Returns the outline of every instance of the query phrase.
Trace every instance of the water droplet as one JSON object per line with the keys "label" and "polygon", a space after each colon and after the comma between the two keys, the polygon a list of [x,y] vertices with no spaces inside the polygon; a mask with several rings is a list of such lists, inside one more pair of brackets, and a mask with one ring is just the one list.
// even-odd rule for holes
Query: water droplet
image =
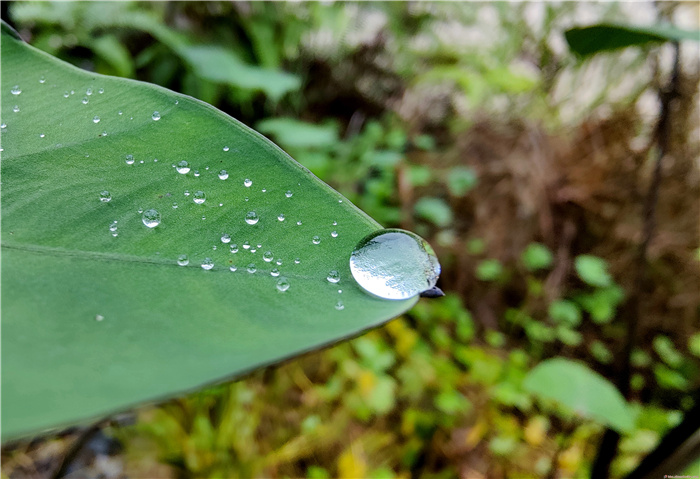
{"label": "water droplet", "polygon": [[153,228],[159,225],[161,220],[161,215],[156,209],[150,209],[143,212],[142,217],[142,221],[144,225],[150,228]]}
{"label": "water droplet", "polygon": [[183,161],[178,162],[176,166],[176,171],[181,174],[186,174],[190,171],[190,167],[188,162],[185,160],[181,160]]}
{"label": "water droplet", "polygon": [[338,235],[337,231],[332,231],[331,233],[331,237],[335,238],[339,236]]}
{"label": "water droplet", "polygon": [[189,196],[190,194],[189,190],[185,190],[184,192],[184,196]]}
{"label": "water droplet", "polygon": [[178,205],[175,201],[172,205],[173,210],[174,209],[177,209],[178,207]]}
{"label": "water droplet", "polygon": [[112,197],[109,191],[105,190],[99,193],[99,198],[101,202],[107,202],[111,201]]}
{"label": "water droplet", "polygon": [[120,116],[124,115],[123,114],[123,113],[120,109],[118,112],[119,117]]}
{"label": "water droplet", "polygon": [[316,245],[320,244],[321,240],[319,236],[314,236],[312,239],[312,243]]}
{"label": "water droplet", "polygon": [[[101,135],[103,137],[109,136],[108,135],[107,131],[103,131]],[[143,161],[142,162],[143,164]]]}
{"label": "water droplet", "polygon": [[263,188],[261,191],[264,193],[268,192],[267,191],[266,188]]}
{"label": "water droplet", "polygon": [[338,300],[335,306],[335,309],[341,311],[342,309],[343,311],[345,307],[342,301]]}
{"label": "water droplet", "polygon": [[338,200],[338,203],[342,203],[344,201],[342,200]]}
{"label": "water droplet", "polygon": [[245,222],[250,225],[253,225],[259,222],[259,216],[253,211],[251,211],[246,214],[245,218]]}
{"label": "water droplet", "polygon": [[100,122],[100,120],[99,116],[94,116],[93,120],[93,124],[94,123],[96,124]]}
{"label": "water droplet", "polygon": [[337,221],[333,221],[332,225],[335,226],[337,226]]}
{"label": "water droplet", "polygon": [[246,269],[251,274],[256,272],[257,270],[256,266],[252,263],[248,265]]}
{"label": "water droplet", "polygon": [[280,275],[280,271],[276,268],[275,268],[271,270],[270,273],[271,276],[276,277]]}
{"label": "water droplet", "polygon": [[300,264],[301,260],[300,262],[300,258],[295,258],[294,261],[295,264]]}
{"label": "water droplet", "polygon": [[42,75],[39,79],[39,83],[42,84],[44,84],[46,81],[45,77],[43,76]]}
{"label": "water droplet", "polygon": [[280,221],[281,222],[285,220],[285,215],[283,214],[279,214],[277,218],[279,222]]}
{"label": "water droplet", "polygon": [[229,147],[228,146],[224,146],[223,149],[224,152],[228,152],[229,151]]}
{"label": "water droplet", "polygon": [[98,313],[95,317],[95,321],[96,321],[100,322],[104,320],[104,316],[99,314]]}
{"label": "water droplet", "polygon": [[140,160],[139,162],[140,164],[144,164],[146,162],[144,160]]}
{"label": "water droplet", "polygon": [[250,249],[250,245],[248,241],[247,241],[242,244],[242,247],[247,250]]}
{"label": "water droplet", "polygon": [[176,99],[174,103],[176,105],[180,104],[179,103],[179,100]]}
{"label": "water droplet", "polygon": [[240,250],[239,249],[237,245],[237,244],[231,244],[230,247],[230,252],[232,253],[236,253]]}
{"label": "water droplet", "polygon": [[143,213],[143,209],[142,208],[138,208],[138,210],[137,210],[139,214]]}
{"label": "water droplet", "polygon": [[221,170],[218,175],[219,179],[224,180],[226,180],[229,176],[229,175],[226,170]]}
{"label": "water droplet", "polygon": [[244,199],[245,202],[248,202],[249,200],[248,196],[247,198],[246,196]]}
{"label": "water droplet", "polygon": [[70,92],[70,95],[74,95],[75,93],[74,89],[73,91],[72,89]]}
{"label": "water droplet", "polygon": [[154,158],[153,161],[155,163],[157,163],[159,160],[156,158]]}
{"label": "water droplet", "polygon": [[258,250],[255,248],[251,248],[250,251],[252,253],[254,253]]}
{"label": "water droplet", "polygon": [[87,88],[86,93],[86,95],[90,96],[93,93],[91,88]]}
{"label": "water droplet", "polygon": [[293,195],[293,194],[289,189],[285,194],[285,195],[287,198],[291,198]]}
{"label": "water droplet", "polygon": [[200,172],[197,170],[196,169],[193,173],[195,177],[199,177],[200,176]]}
{"label": "water droplet", "polygon": [[14,95],[19,95],[23,92],[22,91],[18,85],[16,85],[11,89],[11,93]]}
{"label": "water droplet", "polygon": [[275,263],[279,266],[281,266],[283,263],[284,262],[280,259],[277,259]]}
{"label": "water droplet", "polygon": [[352,275],[362,288],[372,294],[385,299],[407,299],[434,287],[440,274],[440,265],[434,252],[428,243],[416,234],[398,229],[387,229],[377,231],[368,235],[360,241],[351,255],[350,264]]}
{"label": "water droplet", "polygon": [[269,262],[273,261],[274,258],[272,252],[268,251],[263,254],[263,259],[265,262]]}
{"label": "water droplet", "polygon": [[118,229],[117,223],[116,219],[114,222],[110,224],[109,229],[109,231],[113,233],[113,236],[116,236],[115,232],[116,233]]}
{"label": "water droplet", "polygon": [[157,121],[161,119],[161,116],[159,112],[158,111],[154,111],[152,115],[152,120]]}
{"label": "water droplet", "polygon": [[13,113],[14,112],[16,113],[20,111],[20,107],[18,105],[14,105],[13,109]]}
{"label": "water droplet", "polygon": [[67,91],[65,91],[63,95],[65,97],[63,98],[68,98],[70,95],[71,94]]}
{"label": "water droplet", "polygon": [[41,138],[45,138],[45,134],[44,133],[40,133],[42,134],[39,134],[40,139]]}
{"label": "water droplet", "polygon": [[206,220],[206,216],[203,215],[202,218],[202,220]]}
{"label": "water droplet", "polygon": [[197,204],[203,204],[206,200],[206,196],[204,192],[200,191],[196,191],[193,195],[193,201]]}
{"label": "water droplet", "polygon": [[113,237],[117,237],[118,236],[118,232],[116,231],[114,231],[111,233]]}
{"label": "water droplet", "polygon": [[180,266],[185,266],[189,264],[189,259],[187,255],[185,254],[183,254],[178,256],[177,263]]}
{"label": "water droplet", "polygon": [[300,220],[296,222],[297,227],[298,226],[301,226],[302,225],[302,221]]}
{"label": "water droplet", "polygon": [[5,129],[7,127],[6,123],[2,123],[1,125],[0,123],[0,129]]}
{"label": "water droplet", "polygon": [[211,270],[214,266],[214,264],[210,257],[209,259],[207,256],[201,264],[202,269],[207,270]]}
{"label": "water droplet", "polygon": [[328,282],[333,283],[338,283],[340,280],[340,276],[339,272],[335,270],[331,270],[328,274],[326,278]]}
{"label": "water droplet", "polygon": [[237,266],[235,265],[230,265],[229,268],[230,271],[233,272],[237,271]]}
{"label": "water droplet", "polygon": [[103,94],[104,92],[104,88],[100,88],[98,91],[99,94]]}
{"label": "water droplet", "polygon": [[283,292],[287,291],[290,287],[290,283],[287,278],[282,276],[277,280],[276,287],[278,291]]}
{"label": "water droplet", "polygon": [[127,165],[133,165],[135,161],[133,155],[129,154],[127,155],[125,160]]}
{"label": "water droplet", "polygon": [[343,290],[341,289],[339,289],[337,290],[338,294],[342,294]]}
{"label": "water droplet", "polygon": [[252,180],[246,178],[244,181],[244,186],[246,187],[250,187],[252,184]]}
{"label": "water droplet", "polygon": [[83,105],[84,104],[88,104],[89,103],[89,99],[86,97],[85,96],[82,100]]}

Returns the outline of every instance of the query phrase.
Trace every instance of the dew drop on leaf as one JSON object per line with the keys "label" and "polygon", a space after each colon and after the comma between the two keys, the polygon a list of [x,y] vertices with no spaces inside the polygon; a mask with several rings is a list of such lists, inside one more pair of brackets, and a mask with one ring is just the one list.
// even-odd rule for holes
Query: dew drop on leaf
{"label": "dew drop on leaf", "polygon": [[230,247],[230,252],[235,254],[236,253],[239,251],[238,245],[236,244],[231,244]]}
{"label": "dew drop on leaf", "polygon": [[228,146],[224,146],[223,149],[224,152],[228,152],[229,151],[229,147]]}
{"label": "dew drop on leaf", "polygon": [[275,268],[271,270],[270,275],[274,277],[278,277],[280,275],[280,271],[276,268]]}
{"label": "dew drop on leaf", "polygon": [[276,287],[278,291],[283,292],[287,291],[290,287],[290,283],[286,277],[282,276],[277,280]]}
{"label": "dew drop on leaf", "polygon": [[22,91],[19,86],[20,85],[16,85],[11,89],[11,93],[16,96],[21,94],[22,92]]}
{"label": "dew drop on leaf", "polygon": [[338,235],[337,231],[332,231],[331,233],[331,237],[335,238],[339,236]]}
{"label": "dew drop on leaf", "polygon": [[335,270],[331,270],[328,274],[326,278],[328,282],[333,283],[338,283],[340,280],[340,276],[339,272]]}
{"label": "dew drop on leaf", "polygon": [[263,254],[263,260],[266,262],[272,262],[274,258],[272,252],[268,251]]}
{"label": "dew drop on leaf", "polygon": [[259,219],[259,217],[256,212],[252,211],[251,211],[246,214],[245,218],[245,222],[250,225],[254,225],[258,223]]}
{"label": "dew drop on leaf", "polygon": [[189,259],[187,255],[185,254],[183,254],[178,256],[177,263],[180,266],[187,266],[189,263]]}
{"label": "dew drop on leaf", "polygon": [[321,240],[319,236],[314,236],[312,239],[312,243],[316,245],[320,244]]}
{"label": "dew drop on leaf", "polygon": [[92,122],[96,124],[100,122],[100,117],[98,116],[94,116],[93,120],[94,121]]}
{"label": "dew drop on leaf", "polygon": [[225,170],[221,170],[218,175],[219,179],[224,180],[226,180],[229,176],[228,172]]}
{"label": "dew drop on leaf", "polygon": [[20,107],[17,105],[16,104],[13,108],[13,112],[17,113],[18,112],[20,111]]}
{"label": "dew drop on leaf", "polygon": [[256,266],[252,263],[248,265],[246,269],[251,274],[256,272],[257,270]]}
{"label": "dew drop on leaf", "polygon": [[125,161],[127,165],[133,165],[135,161],[133,155],[129,154],[125,156],[127,157],[126,158]]}
{"label": "dew drop on leaf", "polygon": [[203,204],[206,200],[206,196],[204,192],[202,191],[196,191],[193,195],[193,201],[197,204]]}
{"label": "dew drop on leaf", "polygon": [[151,120],[157,121],[161,119],[161,116],[159,112],[158,111],[154,111],[151,117],[153,119]]}
{"label": "dew drop on leaf", "polygon": [[387,229],[370,233],[358,243],[350,257],[350,268],[353,276],[360,286],[368,292],[381,298],[398,300],[412,297],[435,286],[440,273],[440,264],[431,246],[416,234],[398,229]]}
{"label": "dew drop on leaf", "polygon": [[144,211],[142,215],[142,220],[143,224],[149,228],[153,228],[159,225],[161,220],[161,216],[159,212],[154,209],[149,209]]}
{"label": "dew drop on leaf", "polygon": [[221,239],[221,242],[226,244],[231,242],[231,238],[229,234],[223,234],[220,239]]}
{"label": "dew drop on leaf", "polygon": [[237,271],[237,266],[235,265],[230,265],[229,268],[230,271],[233,272]]}
{"label": "dew drop on leaf", "polygon": [[285,220],[285,215],[283,214],[279,214],[277,218],[279,222],[280,221],[281,222]]}
{"label": "dew drop on leaf", "polygon": [[287,198],[291,198],[293,195],[293,194],[289,189],[285,194],[285,195]]}
{"label": "dew drop on leaf", "polygon": [[82,100],[83,105],[84,104],[88,104],[89,103],[89,99],[86,97],[85,96]]}
{"label": "dew drop on leaf", "polygon": [[186,174],[190,171],[190,167],[188,162],[185,160],[181,160],[183,161],[178,162],[176,166],[176,171],[181,174]]}
{"label": "dew drop on leaf", "polygon": [[344,310],[345,307],[343,302],[339,300],[339,302],[338,300],[335,306],[335,309],[339,311]]}
{"label": "dew drop on leaf", "polygon": [[104,316],[99,314],[98,313],[95,317],[95,321],[100,322],[104,320]]}
{"label": "dew drop on leaf", "polygon": [[107,202],[111,201],[112,197],[109,191],[105,190],[99,193],[99,198],[101,202]]}
{"label": "dew drop on leaf", "polygon": [[246,178],[244,181],[244,185],[245,187],[249,187],[252,186],[252,180]]}
{"label": "dew drop on leaf", "polygon": [[210,257],[209,259],[207,256],[201,264],[202,269],[207,270],[207,271],[213,269],[214,265],[214,264]]}

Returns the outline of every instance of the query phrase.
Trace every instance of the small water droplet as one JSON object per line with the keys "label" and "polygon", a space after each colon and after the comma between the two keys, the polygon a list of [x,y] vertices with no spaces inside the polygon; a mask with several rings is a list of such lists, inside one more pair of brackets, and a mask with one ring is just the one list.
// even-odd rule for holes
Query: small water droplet
{"label": "small water droplet", "polygon": [[252,184],[252,180],[246,178],[244,181],[244,186],[246,187],[250,187]]}
{"label": "small water droplet", "polygon": [[287,198],[291,198],[293,195],[293,194],[289,189],[285,194],[285,195]]}
{"label": "small water droplet", "polygon": [[204,192],[202,191],[196,191],[193,196],[193,201],[197,204],[203,204],[206,200],[206,196]]}
{"label": "small water droplet", "polygon": [[99,314],[98,313],[95,317],[95,321],[100,322],[104,320],[104,316]]}
{"label": "small water droplet", "polygon": [[87,88],[86,93],[86,95],[90,96],[93,93],[92,88]]}
{"label": "small water droplet", "polygon": [[193,173],[195,177],[199,177],[200,176],[200,172],[197,170],[196,169]]}
{"label": "small water droplet", "polygon": [[65,91],[63,95],[65,97],[63,98],[68,98],[70,95],[71,94],[67,91]]}
{"label": "small water droplet", "polygon": [[235,265],[230,265],[229,268],[230,271],[233,272],[237,271],[237,266]]}
{"label": "small water droplet", "polygon": [[242,244],[242,247],[247,250],[250,249],[250,245],[248,241],[247,241]]}
{"label": "small water droplet", "polygon": [[206,216],[203,215],[202,218],[202,220],[206,220]]}
{"label": "small water droplet", "polygon": [[213,245],[212,248],[212,250],[215,250],[213,251],[217,250],[217,245]]}
{"label": "small water droplet", "polygon": [[333,221],[332,225],[335,226],[337,226],[338,222],[337,224],[337,221]]}
{"label": "small water droplet", "polygon": [[251,211],[246,214],[245,218],[245,222],[250,225],[253,225],[259,222],[259,217],[256,212],[252,211]]}
{"label": "small water droplet", "polygon": [[276,286],[277,290],[281,292],[284,292],[288,290],[290,286],[290,283],[286,277],[282,276],[277,280]]}
{"label": "small water droplet", "polygon": [[14,105],[13,109],[13,113],[14,112],[16,113],[20,111],[20,107],[18,105]]}
{"label": "small water droplet", "polygon": [[326,278],[328,282],[333,283],[338,283],[340,280],[340,276],[339,272],[335,270],[331,270],[328,274]]}
{"label": "small water droplet", "polygon": [[123,114],[123,113],[120,109],[118,112],[119,117],[120,116],[124,115]]}
{"label": "small water droplet", "polygon": [[256,272],[257,270],[256,266],[252,263],[248,265],[246,269],[251,274]]}
{"label": "small water droplet", "polygon": [[183,161],[178,162],[176,166],[176,171],[181,174],[186,174],[190,171],[190,167],[188,162],[185,160],[181,160]]}
{"label": "small water droplet", "polygon": [[273,261],[274,258],[272,252],[268,251],[263,254],[263,259],[265,262],[269,262]]}
{"label": "small water droplet", "polygon": [[107,131],[103,131],[101,135],[103,137],[109,136],[108,135]]}
{"label": "small water droplet", "polygon": [[209,259],[207,256],[201,264],[202,269],[206,270],[210,270],[213,269],[214,265],[214,264],[210,257]]}
{"label": "small water droplet", "polygon": [[338,203],[342,203],[344,201],[342,200],[338,200]]}
{"label": "small water droplet", "polygon": [[153,161],[155,163],[157,163],[159,160],[156,158],[154,158]]}
{"label": "small water droplet", "polygon": [[224,180],[226,180],[229,176],[229,175],[226,170],[221,170],[218,175],[219,179]]}
{"label": "small water droplet", "polygon": [[335,306],[335,309],[339,311],[344,310],[345,307],[342,301],[338,300]]}
{"label": "small water droplet", "polygon": [[100,122],[100,120],[99,116],[94,116],[93,120],[93,124],[94,123],[96,124]]}
{"label": "small water droplet", "polygon": [[112,232],[117,231],[118,227],[117,225],[117,221],[115,220],[114,222],[110,224],[109,229]]}
{"label": "small water droplet", "polygon": [[341,289],[339,289],[337,290],[338,294],[342,294],[343,290]]}
{"label": "small water droplet", "polygon": [[0,129],[5,129],[7,127],[6,123],[1,123],[0,125]]}
{"label": "small water droplet", "polygon": [[135,161],[134,158],[134,156],[130,154],[129,153],[126,157],[125,161],[127,165],[133,165]]}
{"label": "small water droplet", "polygon": [[74,95],[75,94],[75,90],[71,90],[70,93],[70,95]]}
{"label": "small water droplet", "polygon": [[440,266],[436,255],[428,243],[416,234],[398,229],[388,229],[374,232],[362,239],[355,248],[350,257],[350,268],[354,278],[360,286],[373,295],[387,299],[407,299],[434,287],[440,274]]}
{"label": "small water droplet", "polygon": [[179,104],[179,100],[176,99],[174,102],[175,105],[178,105]]}
{"label": "small water droplet", "polygon": [[223,207],[223,203],[219,203],[219,207]]}
{"label": "small water droplet", "polygon": [[335,238],[339,236],[338,235],[337,231],[332,231],[331,233],[331,237]]}
{"label": "small water droplet", "polygon": [[227,244],[231,242],[231,238],[229,234],[223,234],[220,239],[222,243],[223,243]]}
{"label": "small water droplet", "polygon": [[230,252],[232,253],[236,253],[240,250],[239,249],[237,245],[237,244],[231,244],[230,247]]}
{"label": "small water droplet", "polygon": [[254,253],[258,250],[255,248],[251,248],[250,251],[252,253]]}
{"label": "small water droplet", "polygon": [[284,262],[280,259],[277,259],[275,263],[279,266],[281,266],[283,263]]}
{"label": "small water droplet", "polygon": [[88,104],[89,103],[89,99],[86,97],[85,96],[82,100],[83,105],[84,104]]}
{"label": "small water droplet", "polygon": [[137,210],[139,214],[143,213],[143,209],[142,208],[138,208],[138,210]]}
{"label": "small water droplet", "polygon": [[161,119],[161,116],[159,112],[158,111],[154,111],[152,115],[152,120],[157,121]]}
{"label": "small water droplet", "polygon": [[300,220],[296,222],[297,227],[298,226],[301,226],[302,225],[302,221]]}
{"label": "small water droplet", "polygon": [[99,94],[103,94],[104,92],[104,88],[100,88],[98,91]]}
{"label": "small water droplet", "polygon": [[314,236],[312,239],[312,243],[316,245],[320,244],[321,240],[319,236]]}
{"label": "small water droplet", "polygon": [[46,81],[45,77],[43,76],[42,75],[39,79],[39,83],[42,84],[44,84]]}
{"label": "small water droplet", "polygon": [[11,89],[11,93],[16,96],[16,95],[20,95],[22,92],[22,91],[18,85],[16,85]]}
{"label": "small water droplet", "polygon": [[270,273],[271,276],[276,277],[280,275],[280,271],[276,268],[275,268],[271,270]]}
{"label": "small water droplet", "polygon": [[189,264],[189,259],[187,255],[185,254],[183,254],[178,256],[177,263],[180,266],[185,266]]}
{"label": "small water droplet", "polygon": [[190,194],[189,190],[185,190],[184,192],[184,196],[189,196]]}
{"label": "small water droplet", "polygon": [[110,234],[114,237],[117,237],[118,236],[118,232],[116,231],[114,231]]}
{"label": "small water droplet", "polygon": [[109,191],[105,190],[99,193],[99,198],[101,202],[107,202],[111,201],[112,197]]}
{"label": "small water droplet", "polygon": [[156,209],[150,209],[143,212],[142,217],[142,221],[144,225],[150,228],[153,228],[159,225],[161,220],[161,215]]}
{"label": "small water droplet", "polygon": [[146,162],[144,160],[140,160],[139,162],[140,164],[144,164]]}
{"label": "small water droplet", "polygon": [[45,138],[45,134],[44,133],[40,133],[42,134],[39,134],[40,139],[41,138]]}
{"label": "small water droplet", "polygon": [[281,222],[285,220],[285,215],[283,214],[279,214],[277,218],[279,222],[280,221]]}
{"label": "small water droplet", "polygon": [[224,146],[223,149],[224,152],[228,152],[229,151],[229,147],[228,146]]}
{"label": "small water droplet", "polygon": [[247,198],[246,196],[244,199],[245,202],[248,202],[249,200],[248,196]]}
{"label": "small water droplet", "polygon": [[300,262],[300,258],[295,258],[294,261],[295,264],[300,264],[301,260]]}
{"label": "small water droplet", "polygon": [[267,191],[266,188],[263,188],[261,191],[264,193],[268,192]]}
{"label": "small water droplet", "polygon": [[174,209],[177,209],[178,207],[178,205],[175,201],[172,205],[173,210]]}

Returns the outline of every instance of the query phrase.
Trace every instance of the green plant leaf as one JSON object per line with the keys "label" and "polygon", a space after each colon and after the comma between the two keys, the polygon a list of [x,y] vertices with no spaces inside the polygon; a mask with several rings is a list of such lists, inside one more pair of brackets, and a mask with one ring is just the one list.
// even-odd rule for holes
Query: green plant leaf
{"label": "green plant leaf", "polygon": [[542,362],[527,374],[523,384],[525,389],[542,399],[555,401],[582,416],[594,419],[622,433],[631,431],[634,426],[634,417],[628,405],[618,390],[606,379],[583,364],[575,361],[561,358],[554,358]]}
{"label": "green plant leaf", "polygon": [[549,249],[544,245],[540,243],[530,243],[524,251],[521,256],[522,261],[526,268],[531,271],[548,268],[553,263],[553,256]]}
{"label": "green plant leaf", "polygon": [[[416,297],[401,301],[380,300],[365,293],[350,276],[349,258],[358,240],[381,227],[255,131],[200,101],[148,84],[84,72],[20,42],[3,23],[2,42],[2,346],[3,440],[98,417],[145,401],[162,399],[212,382],[223,380],[357,334],[401,313],[416,302]],[[327,280],[330,270],[338,271],[339,283]]]}
{"label": "green plant leaf", "polygon": [[330,147],[336,144],[338,140],[337,128],[335,124],[318,125],[304,122],[290,118],[273,118],[260,121],[256,126],[261,133],[272,135],[279,143],[288,148],[325,148]]}
{"label": "green plant leaf", "polygon": [[583,58],[603,51],[615,50],[631,46],[641,46],[653,43],[660,43],[668,41],[678,41],[689,40],[700,41],[700,31],[689,31],[670,26],[652,26],[642,27],[626,25],[604,23],[585,27],[579,27],[570,29],[565,32],[566,41],[573,52]]}
{"label": "green plant leaf", "polygon": [[580,255],[575,258],[575,269],[580,278],[589,285],[599,287],[606,287],[612,285],[612,279],[607,270],[607,263],[604,259],[590,255]]}
{"label": "green plant leaf", "polygon": [[449,170],[447,178],[447,187],[451,194],[455,196],[463,196],[475,187],[478,182],[478,178],[473,169],[462,166],[458,166]]}
{"label": "green plant leaf", "polygon": [[451,208],[445,201],[440,198],[424,197],[418,200],[415,205],[414,208],[418,217],[430,221],[437,226],[443,228],[449,226],[453,221],[453,214]]}

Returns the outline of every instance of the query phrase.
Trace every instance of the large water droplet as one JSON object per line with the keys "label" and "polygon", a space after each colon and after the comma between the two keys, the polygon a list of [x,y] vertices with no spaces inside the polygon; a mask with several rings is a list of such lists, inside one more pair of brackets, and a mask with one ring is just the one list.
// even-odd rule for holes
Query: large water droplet
{"label": "large water droplet", "polygon": [[209,270],[213,269],[214,265],[214,264],[210,257],[209,259],[208,257],[204,259],[205,260],[201,263],[201,267],[205,270]]}
{"label": "large water droplet", "polygon": [[284,292],[288,290],[290,286],[290,283],[287,278],[282,276],[277,280],[276,287],[280,292]]}
{"label": "large water droplet", "polygon": [[204,192],[202,191],[196,191],[193,195],[193,201],[197,204],[203,204],[206,200],[206,196]]}
{"label": "large water droplet", "polygon": [[107,202],[111,201],[112,197],[109,191],[105,190],[99,193],[99,197],[101,202]]}
{"label": "large water droplet", "polygon": [[16,85],[11,89],[11,93],[14,95],[19,95],[23,92],[22,91],[18,85]]}
{"label": "large water droplet", "polygon": [[252,263],[248,265],[246,269],[251,274],[256,272],[257,270],[256,266]]}
{"label": "large water droplet", "polygon": [[272,252],[268,251],[263,254],[263,259],[265,262],[269,262],[273,261],[274,257]]}
{"label": "large water droplet", "polygon": [[353,277],[361,287],[372,294],[385,299],[407,299],[434,287],[440,274],[440,265],[434,252],[428,243],[416,234],[398,229],[386,229],[371,233],[360,241],[351,255],[350,266]]}
{"label": "large water droplet", "polygon": [[130,154],[127,155],[125,160],[127,165],[133,165],[135,161],[134,158],[134,156]]}
{"label": "large water droplet", "polygon": [[230,247],[230,252],[235,254],[236,253],[239,251],[237,244],[231,244]]}
{"label": "large water droplet", "polygon": [[178,162],[176,166],[176,171],[181,174],[186,174],[190,171],[190,167],[188,162],[185,160],[181,160],[183,161]]}
{"label": "large water droplet", "polygon": [[177,263],[180,266],[187,266],[189,263],[189,259],[187,255],[185,254],[183,254],[178,256]]}
{"label": "large water droplet", "polygon": [[328,282],[333,283],[338,283],[340,280],[340,276],[339,272],[335,270],[331,270],[328,274],[326,278]]}
{"label": "large water droplet", "polygon": [[218,175],[219,179],[224,180],[226,180],[229,176],[229,175],[226,170],[221,170]]}
{"label": "large water droplet", "polygon": [[245,187],[249,187],[252,186],[252,180],[246,178],[244,181],[244,185]]}
{"label": "large water droplet", "polygon": [[223,234],[220,239],[221,239],[221,242],[226,244],[231,242],[231,238],[229,234]]}
{"label": "large water droplet", "polygon": [[159,112],[158,111],[154,111],[152,115],[152,120],[157,121],[161,119],[161,116]]}
{"label": "large water droplet", "polygon": [[156,209],[150,209],[143,212],[142,217],[142,221],[144,225],[150,228],[153,228],[159,225],[161,220],[161,215]]}
{"label": "large water droplet", "polygon": [[245,218],[245,222],[250,225],[253,225],[259,222],[259,217],[256,212],[252,211],[251,211],[246,214]]}

